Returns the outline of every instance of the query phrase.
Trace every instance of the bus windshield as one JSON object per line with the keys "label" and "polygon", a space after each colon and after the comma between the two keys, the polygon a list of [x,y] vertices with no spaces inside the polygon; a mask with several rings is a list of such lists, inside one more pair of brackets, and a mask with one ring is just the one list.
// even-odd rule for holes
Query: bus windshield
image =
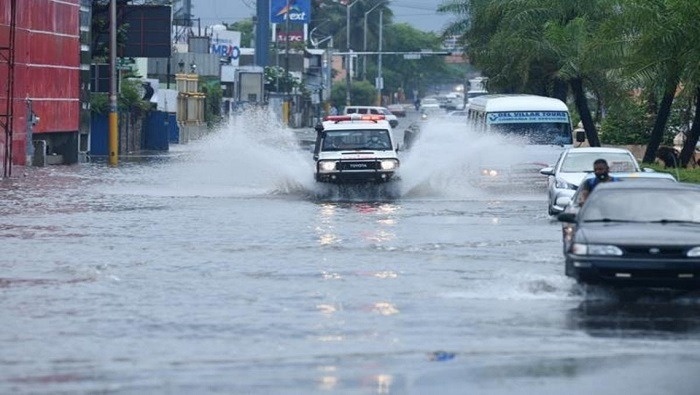
{"label": "bus windshield", "polygon": [[569,145],[573,144],[571,127],[568,123],[550,122],[543,122],[539,123],[513,123],[491,124],[491,130],[504,135],[510,138],[518,138],[529,144],[536,145]]}

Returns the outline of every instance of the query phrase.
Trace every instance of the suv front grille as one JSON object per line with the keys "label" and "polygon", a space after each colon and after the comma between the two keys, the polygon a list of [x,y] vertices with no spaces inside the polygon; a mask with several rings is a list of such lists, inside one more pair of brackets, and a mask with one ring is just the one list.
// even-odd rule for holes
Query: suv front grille
{"label": "suv front grille", "polygon": [[343,171],[355,171],[376,170],[380,170],[380,165],[379,161],[340,161],[338,164],[338,170]]}

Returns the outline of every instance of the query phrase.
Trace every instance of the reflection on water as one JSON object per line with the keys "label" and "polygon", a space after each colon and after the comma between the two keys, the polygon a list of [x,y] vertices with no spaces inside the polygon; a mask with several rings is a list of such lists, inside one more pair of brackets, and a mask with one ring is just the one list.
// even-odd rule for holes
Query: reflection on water
{"label": "reflection on water", "polygon": [[583,330],[594,336],[632,338],[636,337],[643,338],[655,337],[664,338],[685,337],[700,338],[700,297],[694,296],[690,297],[686,296],[677,297],[664,295],[649,296],[645,294],[634,300],[603,299],[595,300],[585,300],[569,312],[567,321],[570,329]]}
{"label": "reflection on water", "polygon": [[397,225],[397,217],[401,206],[396,204],[376,202],[371,203],[363,202],[354,203],[344,202],[331,203],[327,202],[319,204],[318,221],[316,228],[319,244],[327,246],[335,245],[342,246],[345,241],[341,235],[345,232],[349,221],[361,221],[358,238],[372,244],[378,248],[396,238],[394,229]]}

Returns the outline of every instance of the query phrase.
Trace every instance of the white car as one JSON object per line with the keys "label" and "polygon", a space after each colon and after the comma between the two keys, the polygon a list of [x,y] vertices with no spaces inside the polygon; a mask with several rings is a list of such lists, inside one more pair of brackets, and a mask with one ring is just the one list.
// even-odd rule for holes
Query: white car
{"label": "white car", "polygon": [[385,107],[375,106],[358,106],[353,105],[349,106],[346,106],[343,111],[345,115],[353,114],[370,115],[383,115],[387,121],[388,121],[392,128],[398,127],[399,122],[397,116]]}
{"label": "white car", "polygon": [[420,107],[421,111],[428,112],[438,111],[441,110],[440,103],[438,99],[433,97],[427,97],[423,99],[422,98],[420,105]]}
{"label": "white car", "polygon": [[605,159],[608,163],[611,172],[641,172],[642,170],[634,156],[629,150],[622,148],[598,147],[577,147],[564,150],[554,166],[541,169],[540,173],[548,176],[547,188],[548,192],[548,214],[553,215],[562,212],[565,206],[571,199],[585,176],[593,171],[593,162],[598,159]]}
{"label": "white car", "polygon": [[315,178],[317,182],[342,184],[373,183],[381,183],[391,181],[400,164],[397,154],[398,146],[394,139],[391,126],[383,115],[369,115],[351,114],[347,115],[326,117],[322,123],[315,128],[317,133],[314,149],[314,159],[316,163]]}

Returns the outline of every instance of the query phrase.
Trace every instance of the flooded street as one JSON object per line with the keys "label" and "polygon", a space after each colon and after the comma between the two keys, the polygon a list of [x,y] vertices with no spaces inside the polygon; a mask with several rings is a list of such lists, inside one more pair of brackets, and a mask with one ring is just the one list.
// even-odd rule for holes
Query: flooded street
{"label": "flooded street", "polygon": [[700,296],[651,294],[628,300],[607,291],[584,291],[564,276],[560,224],[547,215],[545,191],[486,191],[473,187],[465,173],[471,156],[499,147],[501,156],[510,152],[501,142],[456,133],[445,127],[430,128],[413,150],[402,153],[401,180],[389,188],[377,190],[331,188],[314,183],[311,153],[299,146],[299,133],[270,124],[265,116],[237,120],[204,140],[173,147],[167,155],[124,159],[116,169],[96,161],[72,167],[14,168],[14,177],[0,182],[0,393],[229,394],[623,394],[697,394],[700,383]]}

